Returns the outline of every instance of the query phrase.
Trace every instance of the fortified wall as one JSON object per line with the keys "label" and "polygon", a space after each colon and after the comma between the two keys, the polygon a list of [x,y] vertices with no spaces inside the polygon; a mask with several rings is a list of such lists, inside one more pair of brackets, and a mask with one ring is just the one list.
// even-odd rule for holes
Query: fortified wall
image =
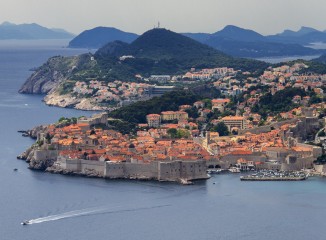
{"label": "fortified wall", "polygon": [[35,150],[34,153],[34,158],[36,161],[49,160],[56,160],[58,155],[58,151],[56,150]]}
{"label": "fortified wall", "polygon": [[263,162],[267,161],[267,157],[263,154],[261,153],[255,152],[251,154],[244,154],[246,155],[238,154],[231,154],[223,156],[221,159],[222,162],[228,165],[227,168],[231,165],[233,165],[237,163],[237,159],[238,160],[242,158],[248,161],[259,162]]}
{"label": "fortified wall", "polygon": [[302,142],[308,139],[309,138],[313,137],[313,133],[314,135],[320,127],[319,128],[319,123],[318,118],[314,117],[306,117],[304,118],[300,118],[300,121],[294,126],[290,128],[286,134],[287,139],[288,138],[291,137],[296,139],[298,143],[299,142]]}
{"label": "fortified wall", "polygon": [[57,162],[61,168],[70,172],[78,173],[86,175],[90,173],[95,176],[114,179],[118,178],[137,179],[150,179],[162,181],[177,181],[184,180],[188,181],[200,179],[207,179],[208,177],[206,171],[207,169],[205,160],[191,161],[182,161],[180,160],[163,162],[155,161],[148,163],[140,163],[122,162],[118,163],[99,161],[94,161],[79,159],[74,159],[58,158]]}
{"label": "fortified wall", "polygon": [[258,134],[270,132],[273,129],[277,129],[286,124],[293,124],[297,122],[298,120],[296,117],[295,119],[285,120],[280,122],[274,123],[270,125],[258,127],[250,129],[243,129],[239,131],[239,135],[242,135],[248,132],[252,133],[253,134]]}

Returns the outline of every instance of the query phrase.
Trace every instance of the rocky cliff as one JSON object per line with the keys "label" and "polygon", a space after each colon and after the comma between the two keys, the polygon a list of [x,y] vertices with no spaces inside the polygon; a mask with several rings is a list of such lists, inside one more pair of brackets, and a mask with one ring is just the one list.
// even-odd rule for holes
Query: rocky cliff
{"label": "rocky cliff", "polygon": [[69,73],[68,66],[62,66],[61,62],[65,58],[61,57],[52,57],[44,64],[35,71],[26,81],[20,89],[18,93],[39,94],[46,94],[51,90],[58,86],[59,83],[67,78],[67,73]]}
{"label": "rocky cliff", "polygon": [[[21,154],[17,156],[17,159],[25,160],[29,164],[29,168],[31,169],[40,170],[44,170],[48,167],[52,166],[54,162],[53,160],[48,159],[40,160],[36,160],[34,157],[35,151],[39,149],[39,147],[37,144],[33,144],[33,145]],[[32,129],[23,132],[25,133],[30,137],[34,139],[37,139],[38,135],[46,131],[47,127],[46,125],[39,125],[41,126],[37,126]]]}
{"label": "rocky cliff", "polygon": [[60,94],[56,91],[51,91],[45,96],[44,101],[47,105],[68,108],[73,108],[81,110],[91,110],[95,111],[100,110],[108,110],[111,108],[106,107],[98,106],[96,102],[91,98],[79,98],[75,97],[70,94]]}
{"label": "rocky cliff", "polygon": [[92,54],[83,54],[83,55],[68,57],[56,56],[51,58],[44,64],[35,71],[26,81],[20,89],[18,93],[35,94],[46,94],[53,90],[57,89],[61,83],[67,80],[72,77],[74,73],[81,69],[89,67],[92,58]]}
{"label": "rocky cliff", "polygon": [[30,170],[31,169],[38,170],[45,170],[53,165],[55,161],[54,159],[45,159],[39,160],[35,159],[34,155],[36,150],[38,150],[37,146],[33,145],[24,152],[21,155],[17,156],[17,159],[25,160],[29,165]]}
{"label": "rocky cliff", "polygon": [[94,59],[92,54],[85,54],[77,56],[69,57],[56,56],[51,58],[34,72],[26,81],[20,89],[18,93],[29,94],[46,94],[44,101],[47,105],[62,107],[69,107],[84,110],[106,110],[109,108],[98,106],[97,103],[91,98],[79,98],[72,96],[71,91],[75,81],[77,80],[80,74],[85,74],[85,70],[94,68],[97,63]]}

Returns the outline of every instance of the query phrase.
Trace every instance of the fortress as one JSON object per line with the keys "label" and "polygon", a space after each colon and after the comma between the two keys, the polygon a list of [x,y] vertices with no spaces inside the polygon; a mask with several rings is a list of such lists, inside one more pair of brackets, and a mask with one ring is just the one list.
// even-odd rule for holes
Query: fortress
{"label": "fortress", "polygon": [[[47,170],[51,172],[58,172],[62,171],[67,173],[71,173],[89,176],[100,177],[112,179],[133,179],[148,180],[169,181],[187,183],[194,180],[207,179],[208,177],[206,171],[207,169],[205,160],[191,161],[183,161],[179,160],[162,162],[163,161],[153,161],[149,163],[121,162],[98,161],[94,161],[79,159],[68,159],[59,156],[53,166]],[[40,155],[38,152],[36,155]]]}

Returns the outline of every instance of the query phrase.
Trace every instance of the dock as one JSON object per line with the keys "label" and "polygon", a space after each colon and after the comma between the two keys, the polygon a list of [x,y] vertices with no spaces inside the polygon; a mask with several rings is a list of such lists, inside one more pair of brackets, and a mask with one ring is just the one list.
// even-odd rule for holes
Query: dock
{"label": "dock", "polygon": [[302,181],[307,179],[307,177],[306,176],[302,177],[259,177],[245,176],[241,176],[240,179],[242,181]]}
{"label": "dock", "polygon": [[269,171],[264,170],[266,171],[261,171],[254,174],[249,175],[245,176],[240,176],[240,180],[243,181],[302,181],[308,179],[309,175],[304,172],[300,171],[275,171],[267,170]]}

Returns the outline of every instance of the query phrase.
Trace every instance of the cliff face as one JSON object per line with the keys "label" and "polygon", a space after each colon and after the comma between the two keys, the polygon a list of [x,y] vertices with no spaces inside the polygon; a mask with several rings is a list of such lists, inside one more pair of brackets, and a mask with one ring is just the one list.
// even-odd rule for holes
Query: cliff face
{"label": "cliff face", "polygon": [[67,69],[63,69],[66,70],[66,71],[59,71],[62,69],[59,69],[61,64],[60,63],[63,59],[63,57],[52,57],[44,64],[35,71],[26,81],[20,89],[18,93],[38,94],[45,94],[47,93],[58,85],[58,83],[65,79],[66,79],[66,75]]}
{"label": "cliff face", "polygon": [[75,72],[85,67],[84,65],[88,65],[91,60],[91,54],[85,54],[78,56],[68,57],[56,56],[51,58],[44,64],[35,71],[26,81],[20,89],[18,93],[35,94],[46,94],[58,87],[60,83],[65,81],[69,79],[73,74]]}

